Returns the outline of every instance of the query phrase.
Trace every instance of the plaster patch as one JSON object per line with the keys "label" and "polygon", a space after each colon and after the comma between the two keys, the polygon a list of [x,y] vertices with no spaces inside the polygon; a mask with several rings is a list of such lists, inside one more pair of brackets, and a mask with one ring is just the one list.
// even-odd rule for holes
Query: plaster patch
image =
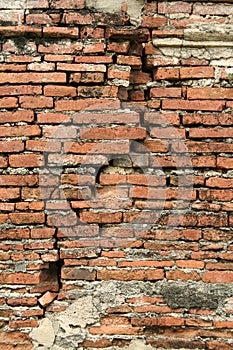
{"label": "plaster patch", "polygon": [[30,334],[31,338],[37,342],[37,343],[46,347],[51,347],[53,344],[55,339],[55,335],[52,323],[48,318],[41,319],[39,327],[34,329],[33,330]]}
{"label": "plaster patch", "polygon": [[142,18],[141,17],[141,12],[143,7],[145,3],[145,0],[123,0],[119,1],[111,0],[86,0],[86,7],[91,9],[92,7],[96,10],[111,13],[118,13],[122,11],[122,5],[126,3],[127,9],[126,11],[130,18],[130,23],[136,26],[139,26],[141,22]]}

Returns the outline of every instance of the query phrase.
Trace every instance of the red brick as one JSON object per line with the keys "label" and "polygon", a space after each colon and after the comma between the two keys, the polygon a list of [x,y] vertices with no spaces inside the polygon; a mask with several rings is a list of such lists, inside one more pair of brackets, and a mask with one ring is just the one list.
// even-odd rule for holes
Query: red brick
{"label": "red brick", "polygon": [[28,26],[23,26],[17,25],[19,26],[2,26],[0,29],[0,34],[7,37],[7,36],[11,37],[11,36],[15,37],[20,36],[25,36],[29,35],[38,36],[40,37],[42,33],[42,30],[39,28],[32,27]]}
{"label": "red brick", "polygon": [[24,145],[23,141],[19,140],[13,140],[11,141],[0,141],[0,148],[1,152],[6,153],[13,153],[22,152],[24,149]]}
{"label": "red brick", "polygon": [[204,227],[208,226],[213,227],[223,227],[227,226],[227,216],[224,214],[214,214],[209,213],[205,214],[201,214],[198,218],[198,221],[197,226],[200,227]]}
{"label": "red brick", "polygon": [[92,24],[94,19],[93,20],[93,16],[90,14],[82,15],[81,13],[69,12],[71,13],[66,13],[63,15],[62,22],[66,24],[83,25],[85,25]]}
{"label": "red brick", "polygon": [[124,281],[137,280],[152,280],[150,281],[157,280],[162,280],[164,277],[164,273],[162,269],[157,269],[137,270],[135,269],[130,271],[125,269],[121,269],[119,270],[101,270],[97,272],[97,279],[100,280],[111,280],[111,279]]}
{"label": "red brick", "polygon": [[130,67],[128,67],[126,68],[119,65],[112,65],[108,70],[108,79],[118,79],[129,80],[130,78],[130,71],[131,71]]}
{"label": "red brick", "polygon": [[162,128],[158,126],[159,127],[152,127],[150,133],[151,137],[163,139],[176,139],[185,138],[185,129],[176,129],[172,127],[170,127]]}
{"label": "red brick", "polygon": [[91,212],[82,212],[80,215],[80,219],[82,222],[91,223],[120,223],[122,220],[122,213],[111,213],[101,212],[97,213]]}
{"label": "red brick", "polygon": [[141,72],[137,71],[132,71],[130,77],[130,83],[133,84],[145,84],[151,82],[152,80],[150,73]]}
{"label": "red brick", "polygon": [[51,97],[57,96],[61,96],[61,97],[65,96],[69,96],[73,97],[76,96],[76,88],[74,87],[69,86],[53,85],[48,85],[44,87],[44,95],[47,96],[53,96]]}
{"label": "red brick", "polygon": [[28,70],[44,72],[49,71],[54,71],[55,69],[55,65],[54,63],[42,62],[33,62],[29,64],[28,63],[27,69],[28,67]]}
{"label": "red brick", "polygon": [[23,328],[34,327],[38,327],[39,323],[38,320],[32,319],[30,320],[10,320],[9,323],[9,327],[17,329],[18,328]]}
{"label": "red brick", "polygon": [[43,227],[45,228],[32,228],[31,231],[31,238],[34,239],[40,239],[53,238],[55,234],[55,229],[51,228]]}
{"label": "red brick", "polygon": [[39,8],[37,9],[44,8],[49,8],[49,5],[48,0],[27,0],[25,5],[26,7],[26,9],[30,9]]}
{"label": "red brick", "polygon": [[23,155],[10,155],[9,160],[10,166],[14,168],[23,167],[33,168],[36,167],[40,167],[44,166],[44,158],[42,155],[32,154],[25,154]]}
{"label": "red brick", "polygon": [[167,22],[167,18],[166,17],[152,16],[142,16],[142,20],[141,27],[152,28],[154,28],[166,26]]}
{"label": "red brick", "polygon": [[203,282],[208,283],[232,283],[233,281],[233,272],[231,271],[208,271],[210,272],[205,272],[202,274],[202,278]]}
{"label": "red brick", "polygon": [[154,73],[153,78],[155,81],[158,80],[178,80],[179,78],[179,69],[177,68],[157,68]]}
{"label": "red brick", "polygon": [[80,73],[73,73],[75,74],[71,74],[70,78],[70,82],[72,82],[79,83],[80,81],[83,83],[100,83],[104,82],[104,73],[82,73],[80,76]]}
{"label": "red brick", "polygon": [[95,98],[97,99],[90,99],[70,100],[59,100],[55,102],[55,109],[58,111],[67,111],[71,110],[75,111],[84,110],[90,110],[88,111],[99,109],[103,110],[104,108],[109,109],[118,109],[120,106],[120,102],[117,100],[103,99],[99,99]]}
{"label": "red brick", "polygon": [[86,54],[100,53],[104,53],[105,49],[105,44],[100,42],[97,42],[93,44],[86,44],[83,49],[83,53]]}
{"label": "red brick", "polygon": [[15,189],[11,188],[6,189],[4,188],[0,188],[0,197],[2,200],[17,199],[20,197],[20,192],[18,188],[13,188]]}
{"label": "red brick", "polygon": [[9,83],[37,83],[41,84],[42,83],[66,83],[66,74],[64,73],[52,73],[48,72],[38,73],[31,72],[33,73],[0,73],[0,84]]}
{"label": "red brick", "polygon": [[233,14],[233,12],[232,8],[230,4],[212,4],[210,3],[206,4],[200,3],[202,4],[195,3],[193,9],[193,14],[197,14],[197,15],[201,14],[202,16],[205,15],[228,15]]}
{"label": "red brick", "polygon": [[184,33],[184,31],[182,30],[178,30],[174,29],[170,30],[164,29],[166,30],[162,29],[163,30],[159,29],[161,30],[152,30],[152,39],[155,39],[159,37],[183,37]]}
{"label": "red brick", "polygon": [[0,168],[6,168],[8,165],[8,159],[5,157],[1,157],[0,155]]}
{"label": "red brick", "polygon": [[227,125],[231,126],[233,123],[233,117],[231,114],[227,114],[223,113],[224,114],[187,114],[183,115],[182,120],[183,125],[188,125],[192,124],[193,125],[197,124],[204,125],[217,125],[215,126],[223,125]]}
{"label": "red brick", "polygon": [[[83,45],[81,42],[72,43],[67,40],[67,44],[61,43],[50,43],[50,45],[48,46],[39,45],[38,50],[39,53],[56,54],[76,54],[82,51]],[[54,82],[60,82],[55,80]],[[58,74],[62,74],[60,73],[55,73]],[[53,81],[48,81],[51,82]]]}
{"label": "red brick", "polygon": [[233,158],[229,157],[230,158],[224,157],[217,157],[217,168],[226,169],[233,169]]}
{"label": "red brick", "polygon": [[205,265],[205,262],[196,260],[179,260],[176,262],[176,266],[181,268],[194,269],[203,269]]}
{"label": "red brick", "polygon": [[125,127],[121,126],[123,127],[107,128],[93,128],[89,129],[89,128],[85,129],[85,128],[81,130],[80,137],[82,139],[91,139],[95,140],[104,139],[144,139],[146,136],[146,130],[143,128],[136,127],[132,128],[128,127]]}
{"label": "red brick", "polygon": [[[170,66],[179,65],[180,62],[178,58],[164,57],[152,57],[148,56],[146,60],[146,64],[147,68],[151,68],[152,69],[159,66]],[[174,74],[176,74],[175,71]]]}
{"label": "red brick", "polygon": [[67,38],[78,39],[79,37],[79,28],[75,28],[59,27],[44,27],[43,30],[43,35],[46,39],[47,37],[52,38]]}
{"label": "red brick", "polygon": [[179,113],[170,113],[152,112],[145,112],[144,115],[144,121],[150,125],[157,125],[161,126],[162,125],[169,126],[170,124],[175,125],[179,125],[180,123]]}
{"label": "red brick", "polygon": [[181,88],[166,88],[160,87],[162,88],[152,88],[150,91],[150,96],[151,98],[166,97],[175,97],[180,98],[182,97],[182,93]]}
{"label": "red brick", "polygon": [[212,67],[198,66],[200,67],[184,67],[180,68],[180,79],[189,79],[200,78],[198,79],[205,78],[213,78],[214,76],[214,68]]}
{"label": "red brick", "polygon": [[111,143],[113,142],[95,143],[90,142],[86,143],[83,143],[65,142],[64,147],[65,152],[83,154],[128,154],[130,145],[128,141],[123,142],[121,142],[123,141],[117,142]]}
{"label": "red brick", "polygon": [[83,268],[82,270],[80,267],[76,268],[77,267],[67,268],[66,267],[62,269],[61,274],[61,278],[71,280],[84,280],[91,281],[95,280],[96,276],[96,272],[91,270],[85,269]]}
{"label": "red brick", "polygon": [[162,101],[162,108],[164,109],[177,110],[175,109],[182,110],[195,110],[200,111],[198,110],[209,111],[222,111],[224,107],[224,102],[219,101],[203,100],[188,101],[184,100],[166,100]]}
{"label": "red brick", "polygon": [[23,108],[37,109],[40,108],[52,108],[53,106],[53,99],[49,97],[41,96],[36,97],[32,96],[23,96],[21,97],[20,98],[20,107]]}
{"label": "red brick", "polygon": [[127,65],[131,66],[135,69],[141,69],[142,65],[142,61],[141,57],[133,56],[128,56],[118,55],[117,58],[117,64],[122,65]]}
{"label": "red brick", "polygon": [[43,295],[43,296],[38,299],[38,301],[42,307],[48,306],[57,296],[58,295],[57,293],[53,293],[49,291],[47,292]]}
{"label": "red brick", "polygon": [[79,124],[109,124],[113,123],[116,124],[121,124],[125,123],[128,124],[135,123],[139,124],[139,114],[135,112],[128,113],[120,112],[109,112],[107,113],[78,113],[73,115],[73,122]]}
{"label": "red brick", "polygon": [[126,41],[122,42],[112,42],[107,44],[107,51],[113,52],[116,53],[121,54],[126,53],[124,54],[128,53],[130,46],[130,41]]}
{"label": "red brick", "polygon": [[7,299],[7,304],[13,306],[33,306],[37,304],[37,298],[35,297],[29,298],[23,297],[25,298],[11,298]]}
{"label": "red brick", "polygon": [[103,28],[87,27],[83,27],[80,31],[80,38],[85,39],[90,38],[99,39],[104,38],[104,30]]}
{"label": "red brick", "polygon": [[5,98],[0,98],[0,108],[17,108],[18,106],[18,99],[14,97],[3,97]]}
{"label": "red brick", "polygon": [[35,125],[25,125],[21,126],[0,126],[0,137],[14,137],[33,136],[40,136],[41,132],[41,130],[39,126]]}
{"label": "red brick", "polygon": [[149,30],[145,29],[140,29],[116,28],[109,28],[108,30],[107,28],[106,38],[108,39],[112,38],[110,39],[133,40],[140,42],[147,42],[149,39],[150,35]]}
{"label": "red brick", "polygon": [[135,335],[142,334],[143,332],[143,327],[134,327],[118,326],[112,325],[114,326],[99,326],[101,327],[96,326],[92,326],[89,331],[90,331],[91,334],[98,334],[117,335]]}
{"label": "red brick", "polygon": [[166,2],[162,2],[158,3],[158,12],[159,14],[182,13],[186,13],[190,14],[192,10],[192,4],[187,3],[180,1],[175,1],[171,3]]}
{"label": "red brick", "polygon": [[200,277],[198,273],[196,272],[185,272],[181,270],[173,270],[175,271],[167,272],[166,273],[166,278],[169,280],[178,280],[187,281],[192,280],[199,281],[200,279]]}
{"label": "red brick", "polygon": [[112,56],[78,56],[76,57],[75,58],[75,62],[78,63],[98,64],[106,64],[114,62]]}
{"label": "red brick", "polygon": [[[38,284],[40,281],[40,273],[35,273],[31,274],[27,273],[20,273],[22,272],[14,273],[2,272],[0,278],[1,283],[4,284],[18,284],[29,285]],[[1,341],[3,341],[2,338]]]}
{"label": "red brick", "polygon": [[203,88],[188,88],[187,91],[187,98],[190,99],[211,99],[215,100],[224,99],[233,99],[233,92],[231,88],[220,88],[207,87]]}
{"label": "red brick", "polygon": [[229,108],[233,109],[233,101],[227,101],[226,103],[226,107]]}
{"label": "red brick", "polygon": [[[42,94],[42,86],[24,85],[13,85],[9,86],[0,86],[0,95],[5,95],[3,96],[10,95],[37,95]],[[19,111],[17,112],[22,114],[22,112],[20,111]],[[24,114],[25,112],[25,111],[23,112]],[[15,114],[17,113],[16,111]],[[9,113],[11,113],[10,111]]]}
{"label": "red brick", "polygon": [[232,137],[233,131],[233,129],[231,128],[215,128],[217,129],[211,128],[190,128],[189,135],[190,138],[228,138]]}
{"label": "red brick", "polygon": [[[232,152],[233,150],[233,146],[228,143],[219,142],[215,142],[211,141],[212,142],[205,141],[207,142],[195,141],[189,141],[185,143],[191,153],[213,153],[228,152]],[[183,148],[182,147],[181,151],[173,145],[173,150],[176,152],[183,152]]]}
{"label": "red brick", "polygon": [[44,61],[59,62],[65,62],[70,61],[72,62],[74,58],[72,55],[70,55],[66,54],[68,55],[63,54],[65,55],[59,54],[47,54],[45,55],[44,56]]}
{"label": "red brick", "polygon": [[45,214],[43,213],[19,213],[15,212],[10,214],[9,217],[12,223],[17,225],[28,224],[41,224],[45,222]]}
{"label": "red brick", "polygon": [[27,67],[26,64],[8,64],[4,63],[6,64],[0,64],[0,71],[8,71],[15,72],[26,71]]}
{"label": "red brick", "polygon": [[59,142],[53,141],[47,140],[49,141],[32,140],[28,140],[27,142],[26,140],[26,146],[25,148],[26,150],[43,152],[49,150],[50,153],[54,153],[62,151],[61,150],[61,143]]}
{"label": "red brick", "polygon": [[129,99],[132,101],[144,101],[145,98],[144,91],[138,90],[130,90],[129,93]]}
{"label": "red brick", "polygon": [[116,98],[118,94],[118,87],[114,86],[102,86],[104,87],[98,86],[92,86],[90,92],[90,87],[80,86],[78,88],[78,96],[85,97],[90,97],[90,95],[95,98],[102,97]]}
{"label": "red brick", "polygon": [[[203,189],[199,190],[199,197],[201,200],[214,201],[231,201],[233,198],[233,190],[232,192],[228,190],[213,190],[215,189],[208,190]],[[233,188],[232,186],[231,188]]]}
{"label": "red brick", "polygon": [[26,23],[28,24],[32,24],[45,25],[58,23],[60,20],[60,15],[59,13],[57,17],[55,14],[49,14],[51,15],[44,13],[38,13],[34,14],[27,14],[26,17]]}

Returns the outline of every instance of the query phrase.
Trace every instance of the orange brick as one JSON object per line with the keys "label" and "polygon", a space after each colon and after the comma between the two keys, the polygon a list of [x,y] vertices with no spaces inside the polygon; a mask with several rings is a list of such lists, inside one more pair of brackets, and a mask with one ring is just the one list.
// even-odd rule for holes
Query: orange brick
{"label": "orange brick", "polygon": [[182,100],[165,100],[163,101],[162,102],[162,107],[163,109],[174,110],[195,110],[200,111],[198,110],[209,111],[222,111],[224,107],[225,103],[220,101],[204,100],[196,100],[192,101]]}
{"label": "orange brick", "polygon": [[35,125],[25,125],[21,126],[0,126],[0,137],[13,137],[32,136],[40,136],[41,132],[41,130],[39,126]]}
{"label": "orange brick", "polygon": [[232,283],[233,281],[233,272],[231,271],[212,271],[208,272],[204,272],[202,275],[202,278],[203,282],[210,283]]}
{"label": "orange brick", "polygon": [[183,79],[194,79],[199,78],[197,79],[206,78],[213,78],[214,76],[214,68],[212,67],[198,66],[200,67],[184,67],[180,68],[180,78]]}
{"label": "orange brick", "polygon": [[48,72],[38,73],[33,72],[31,73],[27,72],[29,73],[0,73],[0,82],[1,84],[10,83],[40,83],[38,84],[45,83],[66,83],[66,74],[64,73],[52,73]]}
{"label": "orange brick", "polygon": [[177,68],[157,68],[154,73],[153,78],[155,81],[158,80],[178,80],[179,78],[179,69]]}
{"label": "orange brick", "polygon": [[20,98],[20,107],[23,108],[37,109],[42,108],[52,108],[53,106],[53,99],[50,97],[40,96],[36,97],[32,96],[23,96],[21,97]]}
{"label": "orange brick", "polygon": [[44,166],[44,158],[42,155],[32,154],[26,154],[22,155],[10,155],[9,160],[10,166],[14,168],[23,167],[27,167],[31,168],[36,167],[40,167]]}
{"label": "orange brick", "polygon": [[17,108],[18,106],[18,98],[12,97],[3,97],[5,98],[0,98],[0,108]]}
{"label": "orange brick", "polygon": [[47,96],[53,96],[51,97],[58,96],[69,96],[73,97],[76,96],[76,88],[71,86],[52,85],[51,85],[48,85],[44,87],[44,95]]}

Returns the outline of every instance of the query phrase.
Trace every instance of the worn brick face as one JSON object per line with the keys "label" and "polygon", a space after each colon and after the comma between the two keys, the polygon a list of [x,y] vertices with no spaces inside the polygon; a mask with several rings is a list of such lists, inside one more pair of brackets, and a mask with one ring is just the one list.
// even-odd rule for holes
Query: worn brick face
{"label": "worn brick face", "polygon": [[233,245],[232,241],[233,207],[233,153],[232,137],[233,133],[232,0],[195,1],[145,0],[140,1],[42,0],[0,0],[0,34],[1,38],[0,71],[0,350],[60,349],[178,349],[230,350],[232,346],[233,314]]}

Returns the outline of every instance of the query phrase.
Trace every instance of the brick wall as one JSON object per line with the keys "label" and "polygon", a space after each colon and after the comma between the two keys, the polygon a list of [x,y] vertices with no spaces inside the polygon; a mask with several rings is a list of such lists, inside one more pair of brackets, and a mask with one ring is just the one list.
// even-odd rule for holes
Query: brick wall
{"label": "brick wall", "polygon": [[0,350],[127,349],[190,349],[231,350],[233,345],[233,240],[232,236],[233,180],[232,142],[233,76],[233,1],[144,1],[130,0],[126,2],[70,0],[0,0],[0,7],[0,125]]}

